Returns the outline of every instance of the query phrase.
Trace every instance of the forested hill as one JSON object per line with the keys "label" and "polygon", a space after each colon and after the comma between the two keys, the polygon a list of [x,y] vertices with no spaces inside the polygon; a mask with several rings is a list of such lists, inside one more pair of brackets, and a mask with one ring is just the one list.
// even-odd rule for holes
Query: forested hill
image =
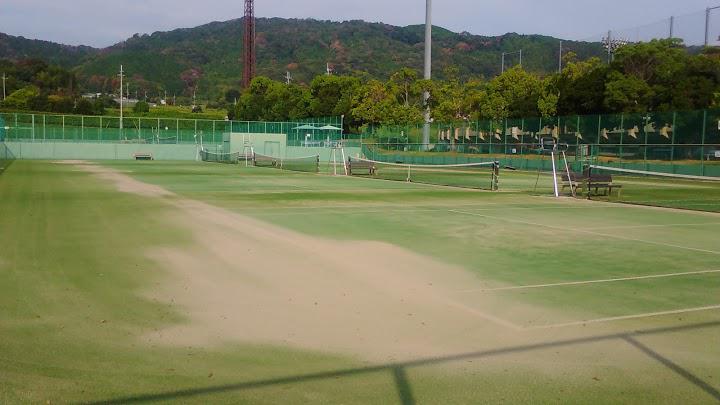
{"label": "forested hill", "polygon": [[0,32],[0,59],[7,59],[15,61],[23,59],[41,59],[47,62],[67,68],[71,68],[80,65],[87,57],[100,51],[92,47],[82,46],[72,46],[59,44],[47,41],[28,39],[21,36],[11,36]]}
{"label": "forested hill", "polygon": [[[216,97],[228,89],[237,87],[241,76],[242,19],[223,22],[215,22],[193,28],[154,33],[150,35],[136,35],[123,42],[105,49],[74,47],[4,35],[0,35],[0,58],[40,57],[50,62],[74,68],[85,88],[97,91],[111,90],[120,64],[124,65],[133,86],[138,90],[152,92],[166,90],[170,93],[190,95],[195,87],[200,95]],[[420,25],[401,27],[361,21],[334,22],[300,19],[262,18],[257,21],[258,74],[280,80],[289,70],[295,81],[307,83],[324,70],[328,62],[338,74],[367,74],[383,80],[402,67],[422,69],[424,27]],[[501,53],[523,50],[523,64],[526,70],[542,74],[557,71],[559,40],[547,36],[508,34],[498,37],[479,36],[466,33],[455,33],[439,27],[434,27],[434,75],[441,78],[444,67],[455,65],[462,77],[481,76],[490,77],[499,73],[501,66]],[[562,48],[576,53],[580,59],[603,54],[601,44],[566,41]],[[507,65],[518,64],[518,54],[507,57]]]}

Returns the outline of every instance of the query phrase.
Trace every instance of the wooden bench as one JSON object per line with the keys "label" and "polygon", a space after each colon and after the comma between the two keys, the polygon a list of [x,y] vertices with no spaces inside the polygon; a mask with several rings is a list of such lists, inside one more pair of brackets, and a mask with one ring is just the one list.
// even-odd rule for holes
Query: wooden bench
{"label": "wooden bench", "polygon": [[[586,182],[588,198],[590,196],[591,190],[595,189],[595,195],[598,195],[599,190],[602,189],[604,190],[604,195],[608,196],[612,194],[613,189],[621,190],[622,186],[623,185],[615,184],[613,182],[612,176],[608,174],[591,174],[588,178]],[[618,197],[620,192],[618,191]]]}
{"label": "wooden bench", "polygon": [[562,187],[563,192],[566,188],[570,187],[575,194],[579,187],[581,190],[588,179],[587,174],[583,173],[570,172],[570,176],[566,173],[561,173]]}
{"label": "wooden bench", "polygon": [[368,175],[374,175],[376,168],[374,164],[375,163],[364,161],[348,159],[347,165],[348,175],[361,174],[357,172],[368,170],[367,171]]}
{"label": "wooden bench", "polygon": [[138,153],[134,153],[133,156],[134,160],[154,160],[154,155],[153,157],[152,153],[148,153],[136,152]]}

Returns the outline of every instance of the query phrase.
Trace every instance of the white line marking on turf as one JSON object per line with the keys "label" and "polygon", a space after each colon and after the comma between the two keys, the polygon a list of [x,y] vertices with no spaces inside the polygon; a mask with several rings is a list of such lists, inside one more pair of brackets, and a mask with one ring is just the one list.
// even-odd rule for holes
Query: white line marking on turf
{"label": "white line marking on turf", "polygon": [[716,226],[720,225],[720,223],[685,223],[681,224],[662,224],[642,225],[620,226],[594,227],[586,228],[586,230],[600,230],[623,229],[634,229],[664,227],[672,227],[695,226]]}
{"label": "white line marking on turf", "polygon": [[530,327],[526,327],[525,330],[551,329],[558,328],[608,322],[633,319],[653,317],[705,311],[716,310],[720,309],[720,305],[712,305],[703,307],[691,308],[676,310],[647,313],[631,315],[612,317],[594,319],[546,325]]}
{"label": "white line marking on turf", "polygon": [[720,251],[716,251],[685,246],[652,241],[604,233],[574,228],[567,228],[544,224],[526,221],[510,219],[506,218],[468,212],[455,210],[448,210],[451,212],[467,215],[481,217],[503,221],[540,227],[569,232],[576,232],[617,239],[655,245],[675,248],[711,254],[720,255]]}
{"label": "white line marking on turf", "polygon": [[530,289],[563,286],[585,285],[592,284],[607,283],[625,281],[651,279],[677,277],[691,275],[695,275],[720,273],[720,270],[706,270],[702,271],[685,272],[665,274],[617,278],[596,280],[565,282],[542,284],[532,285],[514,286],[494,288],[465,290],[460,292],[466,293],[475,292],[485,292],[504,291]]}

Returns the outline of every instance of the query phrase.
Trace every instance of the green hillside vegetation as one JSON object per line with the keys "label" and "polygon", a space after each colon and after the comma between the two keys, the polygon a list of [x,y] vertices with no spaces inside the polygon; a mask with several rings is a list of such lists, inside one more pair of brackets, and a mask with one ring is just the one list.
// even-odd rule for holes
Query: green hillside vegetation
{"label": "green hillside vegetation", "polygon": [[0,33],[0,59],[20,60],[23,59],[41,59],[53,64],[68,68],[74,67],[80,64],[89,56],[100,52],[97,49],[86,46],[72,46],[59,44],[47,41],[28,39],[21,36],[14,36]]}
{"label": "green hillside vegetation", "polygon": [[659,40],[646,43],[629,45],[620,49],[610,65],[597,58],[582,60],[572,53],[567,55],[562,72],[544,76],[514,67],[489,80],[478,78],[464,79],[459,68],[452,66],[443,69],[443,80],[421,81],[416,70],[408,68],[401,69],[385,80],[362,78],[351,76],[317,76],[309,86],[290,85],[264,77],[256,78],[239,99],[234,118],[245,120],[278,120],[327,115],[343,115],[350,128],[366,125],[397,125],[421,123],[424,106],[422,95],[425,90],[429,92],[433,118],[437,123],[483,119],[495,119],[601,113],[640,113],[656,111],[703,109],[720,105],[720,60],[717,50],[709,49],[700,54],[690,53],[678,40]]}
{"label": "green hillside vegetation", "polygon": [[[4,110],[45,111],[61,113],[100,114],[115,106],[111,96],[92,101],[79,97],[82,92],[113,94],[119,89],[117,71],[121,62],[124,66],[130,93],[153,104],[165,97],[175,106],[199,104],[205,115],[167,108],[139,112],[143,116],[199,118],[282,121],[317,116],[345,116],[346,130],[356,130],[367,125],[420,124],[425,106],[421,95],[427,90],[431,96],[429,101],[435,122],[538,116],[703,109],[718,106],[720,89],[720,53],[716,48],[698,49],[685,47],[679,40],[662,40],[628,45],[617,51],[611,64],[599,43],[564,42],[563,71],[557,72],[558,40],[546,36],[508,34],[497,38],[452,32],[438,27],[434,28],[434,80],[420,80],[423,49],[423,25],[400,27],[360,21],[336,22],[274,18],[257,20],[258,76],[247,90],[239,92],[242,21],[215,22],[194,28],[136,36],[102,51],[81,49],[15,38],[11,55],[0,53],[0,71],[8,74],[8,97],[0,106]],[[22,54],[23,45],[48,47],[47,60],[25,59],[14,60],[12,55]],[[523,66],[508,56],[505,73],[500,74],[500,54],[523,48]],[[82,54],[73,68],[62,67],[62,50]],[[326,61],[333,67],[333,75],[324,75]],[[289,86],[283,79],[288,70],[294,79]]]}
{"label": "green hillside vegetation", "polygon": [[[50,63],[73,69],[89,91],[110,92],[115,87],[120,63],[125,66],[132,91],[137,90],[156,96],[162,91],[178,95],[191,96],[193,91],[208,99],[218,99],[229,89],[238,88],[242,72],[242,19],[223,22],[215,22],[193,28],[154,33],[150,35],[136,35],[123,42],[102,50],[85,47],[73,47],[5,35],[0,36],[0,58],[13,60],[40,57]],[[360,21],[333,22],[304,19],[259,18],[257,24],[258,74],[280,80],[289,70],[296,82],[308,84],[330,64],[338,75],[366,75],[384,80],[401,68],[408,67],[419,71],[422,67],[424,26],[419,25],[403,27]],[[448,66],[457,66],[461,78],[490,77],[500,73],[502,52],[522,50],[525,69],[541,74],[557,71],[558,39],[544,36],[509,34],[498,37],[491,37],[452,32],[440,27],[434,27],[434,70],[442,79],[442,73]],[[564,48],[575,53],[582,59],[603,54],[601,44],[564,41]],[[508,65],[518,64],[517,59],[508,58]]]}

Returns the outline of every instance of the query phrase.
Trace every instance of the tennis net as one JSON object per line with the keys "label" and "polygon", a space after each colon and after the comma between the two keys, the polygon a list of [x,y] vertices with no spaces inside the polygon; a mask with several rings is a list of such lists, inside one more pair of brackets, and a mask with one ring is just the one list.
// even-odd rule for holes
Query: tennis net
{"label": "tennis net", "polygon": [[275,168],[283,170],[302,172],[315,173],[319,173],[319,156],[315,155],[311,156],[294,158],[286,158],[284,159],[255,153],[253,161],[255,166],[260,167],[264,167]]}
{"label": "tennis net", "polygon": [[223,163],[236,164],[240,161],[245,159],[245,156],[238,152],[228,153],[215,152],[211,152],[203,148],[200,153],[202,161],[208,162]]}
{"label": "tennis net", "polygon": [[426,184],[489,190],[497,190],[499,181],[499,162],[493,162],[447,165],[419,165],[415,164],[382,162],[359,158],[349,158],[348,163],[349,172],[353,175],[367,176],[372,178]]}
{"label": "tennis net", "polygon": [[[589,165],[589,172],[587,194],[589,198],[605,198],[609,200],[635,204],[716,212],[720,212],[720,177],[713,177],[638,170],[596,165]],[[613,193],[607,186],[611,186],[618,191]],[[600,184],[599,190],[593,184]]]}
{"label": "tennis net", "polygon": [[15,157],[6,144],[0,141],[0,174],[4,173],[10,166],[15,160]]}

